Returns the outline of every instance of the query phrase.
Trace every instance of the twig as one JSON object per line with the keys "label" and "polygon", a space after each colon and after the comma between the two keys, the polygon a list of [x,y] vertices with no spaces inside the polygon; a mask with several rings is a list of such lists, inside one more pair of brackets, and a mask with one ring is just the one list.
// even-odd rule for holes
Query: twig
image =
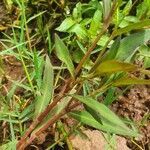
{"label": "twig", "polygon": [[[61,92],[52,103],[48,105],[48,106],[35,120],[31,125],[25,134],[20,140],[17,144],[17,150],[22,150],[30,144],[31,144],[34,139],[38,136],[41,135],[39,134],[48,128],[48,127],[54,123],[60,118],[67,113],[77,105],[79,105],[80,104],[76,103],[68,109],[63,109],[59,114],[54,116],[40,129],[33,135],[28,139],[27,138],[30,134],[35,128],[48,114],[57,104],[63,97],[65,93],[66,93],[70,90],[73,85],[71,87],[71,78],[69,78],[66,83],[64,87],[63,87]],[[87,52],[82,59],[78,65],[75,71],[75,76],[77,76],[81,69],[83,64],[89,56],[96,46],[98,41],[99,41],[102,36],[107,30],[107,29],[109,26],[112,14],[113,14],[114,7],[116,3],[115,1],[113,5],[113,6],[107,19],[105,21],[102,30],[97,37],[90,48],[89,48]]]}
{"label": "twig", "polygon": [[25,135],[21,138],[17,144],[17,149],[19,149],[21,145],[25,142],[25,140],[29,135],[35,128],[44,118],[45,117],[46,117],[48,113],[52,110],[52,107],[53,109],[62,98],[63,97],[69,83],[70,82],[66,82],[66,83],[62,90],[61,89],[61,93],[57,96],[59,97],[55,97],[57,98],[50,104],[48,106],[35,120],[30,126],[28,130],[26,131]]}
{"label": "twig", "polygon": [[53,124],[59,119],[66,114],[76,107],[82,103],[77,102],[68,108],[67,109],[65,108],[58,114],[52,117],[51,120],[50,120],[41,128],[33,135],[30,135],[32,136],[23,143],[22,144],[18,149],[19,150],[23,150],[29,145],[33,142],[34,139],[40,135],[40,133],[44,131]]}
{"label": "twig", "polygon": [[105,32],[106,32],[106,30],[104,27],[101,32],[100,32],[95,40],[92,45],[88,50],[81,60],[77,67],[75,71],[75,78],[77,76],[79,72],[82,67],[82,66],[91,53],[94,49],[96,47],[97,43]]}
{"label": "twig", "polygon": [[105,19],[102,30],[101,31],[96,38],[91,46],[83,57],[79,63],[75,71],[75,78],[77,76],[80,71],[80,70],[82,67],[82,66],[91,53],[94,49],[96,47],[97,43],[103,35],[107,30],[107,28],[108,28],[113,15],[117,6],[117,2],[115,1],[113,4],[113,5],[107,18]]}

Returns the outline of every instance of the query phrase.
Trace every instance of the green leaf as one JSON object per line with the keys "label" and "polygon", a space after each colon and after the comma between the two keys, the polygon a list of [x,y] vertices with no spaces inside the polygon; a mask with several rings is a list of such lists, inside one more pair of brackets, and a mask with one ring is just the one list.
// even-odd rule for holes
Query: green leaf
{"label": "green leaf", "polygon": [[60,26],[56,28],[57,31],[66,32],[67,32],[69,28],[70,28],[74,25],[75,25],[76,22],[70,17],[67,18],[62,22]]}
{"label": "green leaf", "polygon": [[27,24],[31,21],[39,16],[44,14],[46,11],[43,11],[39,13],[35,15],[34,15],[27,20],[26,23]]}
{"label": "green leaf", "polygon": [[16,149],[16,145],[18,141],[16,140],[12,141],[10,141],[5,144],[1,145],[0,148],[2,150],[15,150]]}
{"label": "green leaf", "polygon": [[118,51],[118,49],[120,45],[120,37],[118,37],[112,45],[110,49],[109,50],[108,54],[107,54],[105,58],[104,56],[104,60],[110,60],[114,59]]}
{"label": "green leaf", "polygon": [[53,78],[54,78],[52,66],[50,60],[48,56],[46,56],[46,59],[44,72],[42,84],[39,92],[40,92],[37,96],[36,102],[35,105],[35,116],[37,116],[45,109],[52,99],[53,91]]}
{"label": "green leaf", "polygon": [[71,57],[67,48],[63,42],[56,33],[55,36],[55,44],[57,55],[60,60],[65,63],[71,75],[74,76],[74,67]]}
{"label": "green leaf", "polygon": [[149,10],[150,6],[150,1],[149,0],[145,0],[141,3],[139,3],[139,5],[137,7],[137,14],[136,14],[140,19],[143,18],[149,18],[150,14],[150,8]]}
{"label": "green leaf", "polygon": [[104,121],[104,119],[101,125],[96,119],[95,121],[95,119],[89,112],[85,111],[72,111],[74,112],[70,112],[69,115],[82,123],[90,126],[95,128],[99,130],[101,130],[105,132],[113,133],[123,135],[132,136],[136,136],[134,137],[138,136],[138,133],[135,131],[130,130],[129,128],[127,129],[123,129],[117,126],[113,126],[109,121],[109,123]]}
{"label": "green leaf", "polygon": [[128,129],[124,123],[120,120],[118,116],[117,116],[108,108],[103,104],[98,102],[98,101],[95,100],[90,97],[87,96],[85,97],[78,95],[73,95],[72,97],[77,99],[81,102],[88,106],[88,107],[92,109],[96,112],[100,114],[101,116],[110,122],[111,122],[119,127],[121,127],[125,129]]}
{"label": "green leaf", "polygon": [[144,84],[149,85],[150,84],[150,80],[141,79],[133,77],[126,77],[122,78],[116,81],[111,85],[116,86],[120,86],[127,85],[140,84]]}
{"label": "green leaf", "polygon": [[44,64],[44,59],[42,55],[42,57],[38,55],[38,54],[35,50],[34,52],[34,56],[33,60],[34,66],[35,70],[34,68],[35,72],[35,78],[38,88],[41,86],[42,78],[42,72]]}
{"label": "green leaf", "polygon": [[145,68],[149,68],[150,66],[150,57],[145,57],[144,60],[144,66]]}
{"label": "green leaf", "polygon": [[109,106],[115,99],[116,98],[114,94],[115,94],[116,88],[113,87],[109,89],[107,94],[103,102],[106,106]]}
{"label": "green leaf", "polygon": [[138,47],[144,43],[150,40],[150,30],[149,29],[136,33],[132,34],[126,37],[122,40],[121,39],[120,45],[118,49],[118,52],[115,58],[119,60],[125,60],[130,57],[132,57],[135,52],[136,52]]}
{"label": "green leaf", "polygon": [[150,47],[149,47],[146,45],[142,45],[139,49],[140,55],[144,56],[145,57],[150,57]]}
{"label": "green leaf", "polygon": [[150,19],[146,19],[148,20],[144,20],[140,22],[136,23],[132,23],[132,24],[127,26],[123,28],[118,29],[113,32],[113,36],[117,36],[122,34],[125,33],[129,32],[129,31],[137,29],[141,29],[145,27],[149,27],[150,25]]}
{"label": "green leaf", "polygon": [[97,35],[98,30],[99,31],[101,24],[100,23],[102,19],[102,13],[100,9],[97,9],[99,10],[95,10],[97,11],[95,12],[90,25],[89,33],[92,35]]}
{"label": "green leaf", "polygon": [[128,15],[132,7],[132,0],[129,0],[126,4],[122,12],[122,14],[126,16],[127,15]]}
{"label": "green leaf", "polygon": [[84,39],[88,37],[87,31],[86,31],[85,27],[84,27],[80,24],[75,24],[75,25],[71,27],[68,31],[68,32],[73,33],[75,33],[79,38]]}
{"label": "green leaf", "polygon": [[107,74],[111,74],[123,71],[124,72],[129,72],[137,70],[137,67],[134,65],[129,63],[121,62],[114,60],[109,60],[102,62],[95,70],[93,74],[95,76]]}

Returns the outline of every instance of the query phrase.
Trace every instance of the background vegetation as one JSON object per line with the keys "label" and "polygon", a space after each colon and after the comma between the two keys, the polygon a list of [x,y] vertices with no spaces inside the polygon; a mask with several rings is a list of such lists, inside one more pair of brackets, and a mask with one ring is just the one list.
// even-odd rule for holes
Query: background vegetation
{"label": "background vegetation", "polygon": [[[147,142],[141,146],[136,142],[137,138],[142,134],[139,130],[143,120],[140,122],[134,122],[129,118],[123,118],[114,113],[111,108],[112,104],[118,99],[118,96],[125,94],[127,90],[135,84],[141,84],[150,85],[149,77],[150,73],[149,69],[150,65],[150,50],[149,46],[150,36],[150,0],[105,0],[101,1],[97,0],[72,1],[62,0],[28,0],[24,1],[18,0],[4,0],[0,5],[0,29],[1,33],[0,46],[0,70],[1,74],[0,81],[1,94],[0,109],[1,136],[0,137],[1,145],[0,149],[13,149],[21,150],[25,148],[29,148],[43,143],[45,149],[57,149],[58,145],[64,147],[64,149],[73,149],[69,137],[73,134],[85,135],[82,131],[83,127],[99,130],[111,137],[116,134],[127,138],[140,149],[148,148]],[[143,115],[145,124],[149,123],[149,112]],[[68,126],[66,119],[72,118],[73,122],[73,126]],[[47,138],[49,142],[44,144]],[[114,145],[108,147],[113,149]]]}

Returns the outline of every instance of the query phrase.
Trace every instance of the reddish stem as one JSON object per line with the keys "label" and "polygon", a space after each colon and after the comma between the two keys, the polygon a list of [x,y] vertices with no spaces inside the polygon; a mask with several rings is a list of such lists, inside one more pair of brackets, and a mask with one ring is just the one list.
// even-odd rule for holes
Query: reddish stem
{"label": "reddish stem", "polygon": [[67,86],[69,82],[66,82],[66,83],[61,92],[52,103],[48,105],[46,109],[40,114],[30,126],[29,128],[24,135],[19,141],[17,144],[17,149],[19,149],[21,145],[25,142],[25,140],[35,128],[44,118],[46,115],[47,117],[47,115],[57,104],[62,98],[63,97],[65,92],[66,92]]}
{"label": "reddish stem", "polygon": [[23,143],[22,144],[17,150],[24,150],[27,146],[31,144],[35,138],[39,136],[41,132],[42,133],[44,131],[53,124],[59,119],[63,116],[69,112],[73,109],[77,107],[77,106],[81,104],[82,103],[77,102],[68,108],[67,109],[65,108],[58,114],[54,116],[41,128],[33,135]]}

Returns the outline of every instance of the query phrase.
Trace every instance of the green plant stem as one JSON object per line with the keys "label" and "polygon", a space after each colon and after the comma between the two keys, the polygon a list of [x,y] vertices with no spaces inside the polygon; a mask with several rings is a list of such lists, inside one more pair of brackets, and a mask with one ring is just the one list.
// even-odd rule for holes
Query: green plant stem
{"label": "green plant stem", "polygon": [[[44,125],[43,128],[39,129],[35,134],[37,136],[32,136],[26,141],[25,141],[26,139],[29,135],[39,123],[40,122],[45,118],[50,111],[50,110],[56,106],[59,101],[63,98],[64,94],[70,90],[72,86],[69,86],[73,79],[69,78],[67,84],[65,84],[65,88],[66,89],[62,90],[61,96],[60,94],[57,99],[52,102],[37,118],[31,125],[25,134],[17,144],[17,150],[21,150],[32,142],[40,133],[46,129],[51,125],[57,121],[60,117],[67,113],[65,109],[57,115],[53,117],[52,118],[52,119],[47,122],[48,123]],[[85,61],[89,56],[96,46],[98,41],[99,41],[102,36],[107,30],[107,29],[109,26],[112,16],[114,9],[117,3],[116,0],[113,4],[112,8],[107,18],[104,23],[102,31],[99,34],[95,40],[92,45],[88,50],[87,52],[78,65],[75,71],[75,76],[77,76],[81,69],[83,64]]]}
{"label": "green plant stem", "polygon": [[101,31],[96,38],[93,43],[81,60],[76,68],[75,73],[75,77],[77,77],[82,67],[82,66],[87,59],[90,55],[92,51],[93,51],[96,46],[98,41],[100,40],[103,35],[107,30],[107,29],[109,26],[112,19],[113,14],[114,14],[116,9],[118,5],[117,6],[117,1],[114,1],[113,5],[108,16],[105,20]]}
{"label": "green plant stem", "polygon": [[108,45],[111,41],[111,39],[112,41],[114,37],[112,34],[109,39],[106,43],[103,48],[100,52],[93,66],[90,70],[89,73],[93,72],[95,70],[102,60],[102,58],[103,56],[106,51]]}
{"label": "green plant stem", "polygon": [[91,97],[98,94],[99,93],[103,92],[109,88],[112,84],[113,83],[109,83],[105,85],[104,85],[98,89],[89,94],[90,97],[91,95]]}
{"label": "green plant stem", "polygon": [[150,71],[149,70],[141,69],[140,68],[140,72],[147,75],[150,75]]}
{"label": "green plant stem", "polygon": [[18,50],[19,52],[20,57],[24,70],[26,75],[31,88],[33,92],[34,94],[35,92],[34,87],[32,83],[32,81],[29,74],[26,66],[22,56],[20,52],[20,50]]}
{"label": "green plant stem", "polygon": [[92,45],[88,50],[79,63],[75,71],[75,77],[78,76],[79,73],[81,68],[82,68],[82,66],[89,56],[94,49],[96,47],[97,43],[103,35],[107,30],[106,28],[103,28],[101,32],[100,32],[95,40]]}

